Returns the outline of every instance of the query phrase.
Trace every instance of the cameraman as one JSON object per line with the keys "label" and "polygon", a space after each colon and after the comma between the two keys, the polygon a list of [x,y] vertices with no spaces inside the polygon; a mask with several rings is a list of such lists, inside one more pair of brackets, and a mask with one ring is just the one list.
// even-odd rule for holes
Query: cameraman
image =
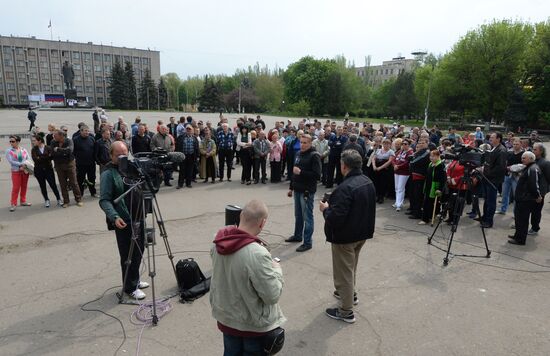
{"label": "cameraman", "polygon": [[492,228],[494,215],[496,210],[497,198],[497,187],[503,183],[507,170],[507,158],[508,154],[504,145],[502,145],[502,134],[499,132],[495,132],[490,135],[490,143],[493,148],[486,155],[485,163],[483,167],[483,172],[486,178],[482,184],[482,189],[484,198],[483,213],[480,221],[483,228]]}
{"label": "cameraman", "polygon": [[[120,196],[130,188],[126,185],[118,171],[118,164],[119,156],[128,156],[128,149],[124,142],[117,141],[112,143],[110,148],[111,162],[105,167],[105,171],[101,174],[100,187],[100,197],[99,204],[101,208],[105,213],[109,230],[115,230],[120,259],[123,283],[126,269],[128,267],[128,271],[126,283],[123,287],[124,292],[136,299],[140,300],[145,298],[146,296],[141,289],[149,287],[148,283],[139,281],[139,269],[141,261],[144,242],[143,234],[141,233],[142,209],[140,209],[141,200],[139,194],[135,191],[127,195],[124,199],[117,203],[113,202]],[[137,244],[134,248],[131,259],[131,264],[126,268],[126,261],[128,257],[131,243],[134,233],[137,234],[136,240]]]}

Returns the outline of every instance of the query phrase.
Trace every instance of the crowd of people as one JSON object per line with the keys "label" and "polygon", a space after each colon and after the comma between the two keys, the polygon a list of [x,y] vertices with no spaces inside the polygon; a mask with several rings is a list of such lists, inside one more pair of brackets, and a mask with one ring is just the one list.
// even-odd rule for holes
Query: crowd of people
{"label": "crowd of people", "polygon": [[[531,219],[531,226],[526,233],[535,235],[540,229],[540,217],[550,178],[545,148],[534,130],[528,138],[516,138],[511,131],[504,137],[498,132],[484,134],[480,127],[463,137],[451,127],[446,135],[436,126],[430,129],[414,127],[407,131],[403,125],[382,125],[378,129],[367,123],[362,124],[346,120],[340,125],[330,120],[299,120],[295,125],[290,118],[287,122],[277,121],[269,129],[260,116],[239,118],[231,124],[221,114],[218,122],[195,120],[190,116],[178,118],[170,117],[166,124],[160,119],[152,129],[138,117],[130,125],[120,116],[116,122],[110,122],[105,112],[96,110],[93,114],[93,129],[83,122],[78,124],[78,130],[70,135],[67,127],[50,124],[46,133],[36,126],[32,127],[32,149],[30,153],[20,146],[21,140],[18,136],[10,137],[10,148],[5,155],[11,165],[13,186],[10,210],[14,212],[19,202],[21,206],[31,205],[26,198],[29,166],[33,170],[44,198],[44,207],[51,206],[47,188],[48,184],[59,206],[66,207],[70,204],[69,191],[72,191],[77,205],[82,207],[82,195],[87,187],[91,196],[96,196],[96,171],[103,172],[110,159],[110,145],[117,140],[123,142],[133,156],[145,155],[154,151],[183,153],[185,159],[178,163],[164,167],[159,177],[166,187],[172,186],[174,172],[179,172],[175,188],[192,187],[200,178],[204,183],[231,182],[236,163],[241,165],[240,183],[245,185],[290,182],[299,161],[303,136],[309,137],[312,150],[320,160],[319,183],[330,189],[343,182],[340,164],[342,151],[349,149],[357,151],[363,159],[362,171],[375,183],[377,202],[381,204],[387,199],[395,200],[392,206],[398,212],[404,209],[405,197],[409,198],[410,204],[406,211],[411,219],[418,219],[420,224],[425,224],[441,213],[441,206],[453,207],[453,196],[467,189],[467,200],[471,207],[469,217],[479,219],[484,228],[492,228],[495,214],[506,214],[511,202],[515,202],[514,211],[527,198]],[[456,144],[474,148],[484,152],[482,165],[474,171],[483,172],[468,185],[463,181],[465,166],[448,157]],[[521,184],[536,184],[537,192],[529,185],[528,196],[515,194]],[[517,234],[511,242],[525,243],[523,234]],[[479,210],[475,196],[484,198],[483,208]],[[521,179],[525,174],[536,174],[535,181]],[[536,164],[536,168],[520,170],[531,162]],[[497,210],[497,199],[499,191],[501,195],[501,205]],[[452,223],[452,214],[447,214],[446,221]],[[523,229],[523,221],[515,225]],[[308,226],[308,220],[306,215],[303,220]]]}

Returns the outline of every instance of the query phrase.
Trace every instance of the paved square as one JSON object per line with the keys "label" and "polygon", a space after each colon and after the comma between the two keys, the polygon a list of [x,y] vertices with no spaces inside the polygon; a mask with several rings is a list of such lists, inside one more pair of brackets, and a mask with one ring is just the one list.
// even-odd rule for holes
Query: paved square
{"label": "paved square", "polygon": [[[286,285],[280,303],[288,321],[285,326],[287,334],[283,355],[547,355],[550,348],[550,240],[549,204],[545,204],[541,231],[537,238],[529,237],[526,246],[512,246],[507,243],[512,214],[495,216],[495,228],[487,230],[489,245],[493,253],[491,259],[453,257],[448,267],[442,267],[443,252],[425,243],[432,230],[429,226],[419,226],[391,208],[391,200],[378,206],[375,238],[366,242],[359,265],[357,322],[351,326],[324,316],[325,308],[334,306],[330,245],[324,242],[322,217],[315,203],[315,228],[313,249],[303,254],[295,253],[295,246],[282,241],[293,232],[293,201],[286,197],[287,183],[244,186],[236,179],[232,183],[197,184],[191,189],[162,188],[158,197],[169,235],[169,241],[176,258],[194,257],[208,275],[211,267],[209,251],[215,233],[224,223],[225,204],[243,205],[252,198],[262,199],[269,207],[269,219],[262,237],[270,243],[273,255],[281,258]],[[0,295],[0,355],[109,355],[114,353],[123,338],[121,327],[116,321],[99,313],[79,311],[81,305],[100,296],[108,288],[121,284],[115,236],[106,229],[104,216],[96,201],[86,193],[83,207],[44,208],[36,179],[30,178],[29,199],[34,206],[18,208],[14,213],[8,212],[11,183],[7,163],[2,159],[0,174],[0,196],[5,200],[0,209],[0,269],[2,273]],[[128,338],[118,355],[135,354],[139,336],[142,331],[140,355],[222,355],[222,338],[211,315],[207,295],[191,304],[180,304],[176,298],[171,300],[173,308],[156,326],[143,328],[129,321],[136,307],[117,304],[113,289],[103,299],[88,306],[113,314],[123,321]],[[458,254],[484,255],[481,231],[475,222],[463,216],[452,251]],[[164,247],[157,232],[157,290],[159,295],[167,295],[175,290],[176,283]],[[91,112],[38,112],[38,126],[46,127],[47,122],[70,124],[72,133],[78,121],[91,122]],[[27,124],[25,111],[0,111],[0,132],[22,132]],[[146,122],[153,123],[159,118],[167,119],[171,113],[140,114]],[[442,247],[450,229],[446,225],[436,234],[435,244]],[[128,121],[133,121],[133,113],[122,113]],[[203,116],[216,122],[217,114]],[[317,202],[322,196],[324,188],[316,194]],[[265,118],[269,128],[274,118]],[[113,121],[120,113],[109,113]],[[241,175],[238,165],[233,177]],[[19,116],[22,124],[11,122]],[[26,138],[22,144],[28,148],[30,143]]]}

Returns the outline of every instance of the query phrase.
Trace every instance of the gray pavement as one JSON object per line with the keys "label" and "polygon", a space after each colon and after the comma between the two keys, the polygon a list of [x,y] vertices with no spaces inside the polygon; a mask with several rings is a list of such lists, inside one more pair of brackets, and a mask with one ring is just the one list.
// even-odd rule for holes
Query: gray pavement
{"label": "gray pavement", "polygon": [[[506,244],[512,214],[495,216],[495,228],[487,230],[489,245],[493,253],[491,259],[454,257],[446,268],[442,266],[443,252],[426,244],[426,236],[433,230],[428,226],[419,226],[391,208],[391,200],[378,206],[375,237],[366,244],[359,264],[357,322],[351,326],[324,316],[324,309],[334,306],[330,245],[324,242],[322,216],[315,207],[314,249],[303,254],[294,252],[296,245],[282,241],[294,231],[292,200],[286,197],[286,183],[244,186],[235,179],[232,183],[197,184],[191,189],[178,190],[163,187],[158,195],[171,246],[177,258],[195,257],[207,275],[211,268],[209,250],[215,233],[223,225],[225,204],[242,204],[254,197],[265,201],[271,212],[262,237],[270,243],[273,255],[280,257],[285,277],[285,288],[280,302],[288,321],[286,325],[287,337],[283,355],[547,355],[550,348],[550,307],[547,299],[550,292],[550,229],[548,204],[544,207],[542,229],[537,238],[529,237],[525,247]],[[86,193],[83,207],[44,208],[35,178],[30,178],[29,199],[35,205],[8,212],[8,199],[11,185],[7,163],[0,164],[0,194],[6,201],[0,209],[0,269],[2,273],[0,295],[0,355],[112,355],[123,338],[120,324],[97,312],[80,312],[81,305],[100,296],[107,288],[120,285],[120,274],[114,234],[106,229],[104,216],[93,198]],[[136,307],[118,304],[112,289],[102,299],[89,305],[121,318],[128,338],[118,355],[135,354],[141,332],[140,355],[221,355],[222,338],[211,315],[207,295],[191,304],[180,304],[175,297],[171,302],[173,309],[161,319],[157,327],[143,327],[129,322]],[[454,253],[483,255],[481,229],[471,220],[463,217],[455,238]],[[175,290],[176,283],[163,244],[157,244],[157,292],[166,296]],[[75,114],[41,112],[38,125],[51,121],[72,125],[91,117],[91,112]],[[26,115],[21,111],[22,124],[12,122],[15,111],[0,111],[0,131],[10,127],[18,132],[27,125]],[[449,229],[446,225],[436,234],[435,245],[443,248]],[[169,113],[151,113],[145,121],[169,117]],[[325,189],[321,188],[316,195],[318,201]],[[237,178],[241,172],[238,167],[232,174]],[[210,116],[215,123],[216,114]]]}

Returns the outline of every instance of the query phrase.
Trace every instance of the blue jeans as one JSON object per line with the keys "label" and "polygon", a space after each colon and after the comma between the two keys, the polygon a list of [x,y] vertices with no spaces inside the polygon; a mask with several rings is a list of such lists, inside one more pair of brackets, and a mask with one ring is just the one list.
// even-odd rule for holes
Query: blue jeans
{"label": "blue jeans", "polygon": [[263,351],[262,344],[262,337],[239,337],[230,335],[223,333],[224,349],[224,356],[255,356],[266,355]]}
{"label": "blue jeans", "polygon": [[496,211],[497,195],[497,190],[487,182],[484,181],[482,185],[483,194],[484,198],[483,211],[482,218],[482,222],[485,222],[486,224],[493,225],[493,221],[494,215]]}
{"label": "blue jeans", "polygon": [[314,228],[313,207],[314,193],[310,193],[306,198],[303,192],[294,192],[295,220],[295,225],[294,238],[298,239],[303,237],[303,244],[307,246],[312,246],[312,236]]}
{"label": "blue jeans", "polygon": [[512,192],[515,192],[517,185],[517,180],[510,176],[506,176],[502,187],[502,201],[501,210],[502,212],[506,212],[509,205],[510,200],[510,196]]}

